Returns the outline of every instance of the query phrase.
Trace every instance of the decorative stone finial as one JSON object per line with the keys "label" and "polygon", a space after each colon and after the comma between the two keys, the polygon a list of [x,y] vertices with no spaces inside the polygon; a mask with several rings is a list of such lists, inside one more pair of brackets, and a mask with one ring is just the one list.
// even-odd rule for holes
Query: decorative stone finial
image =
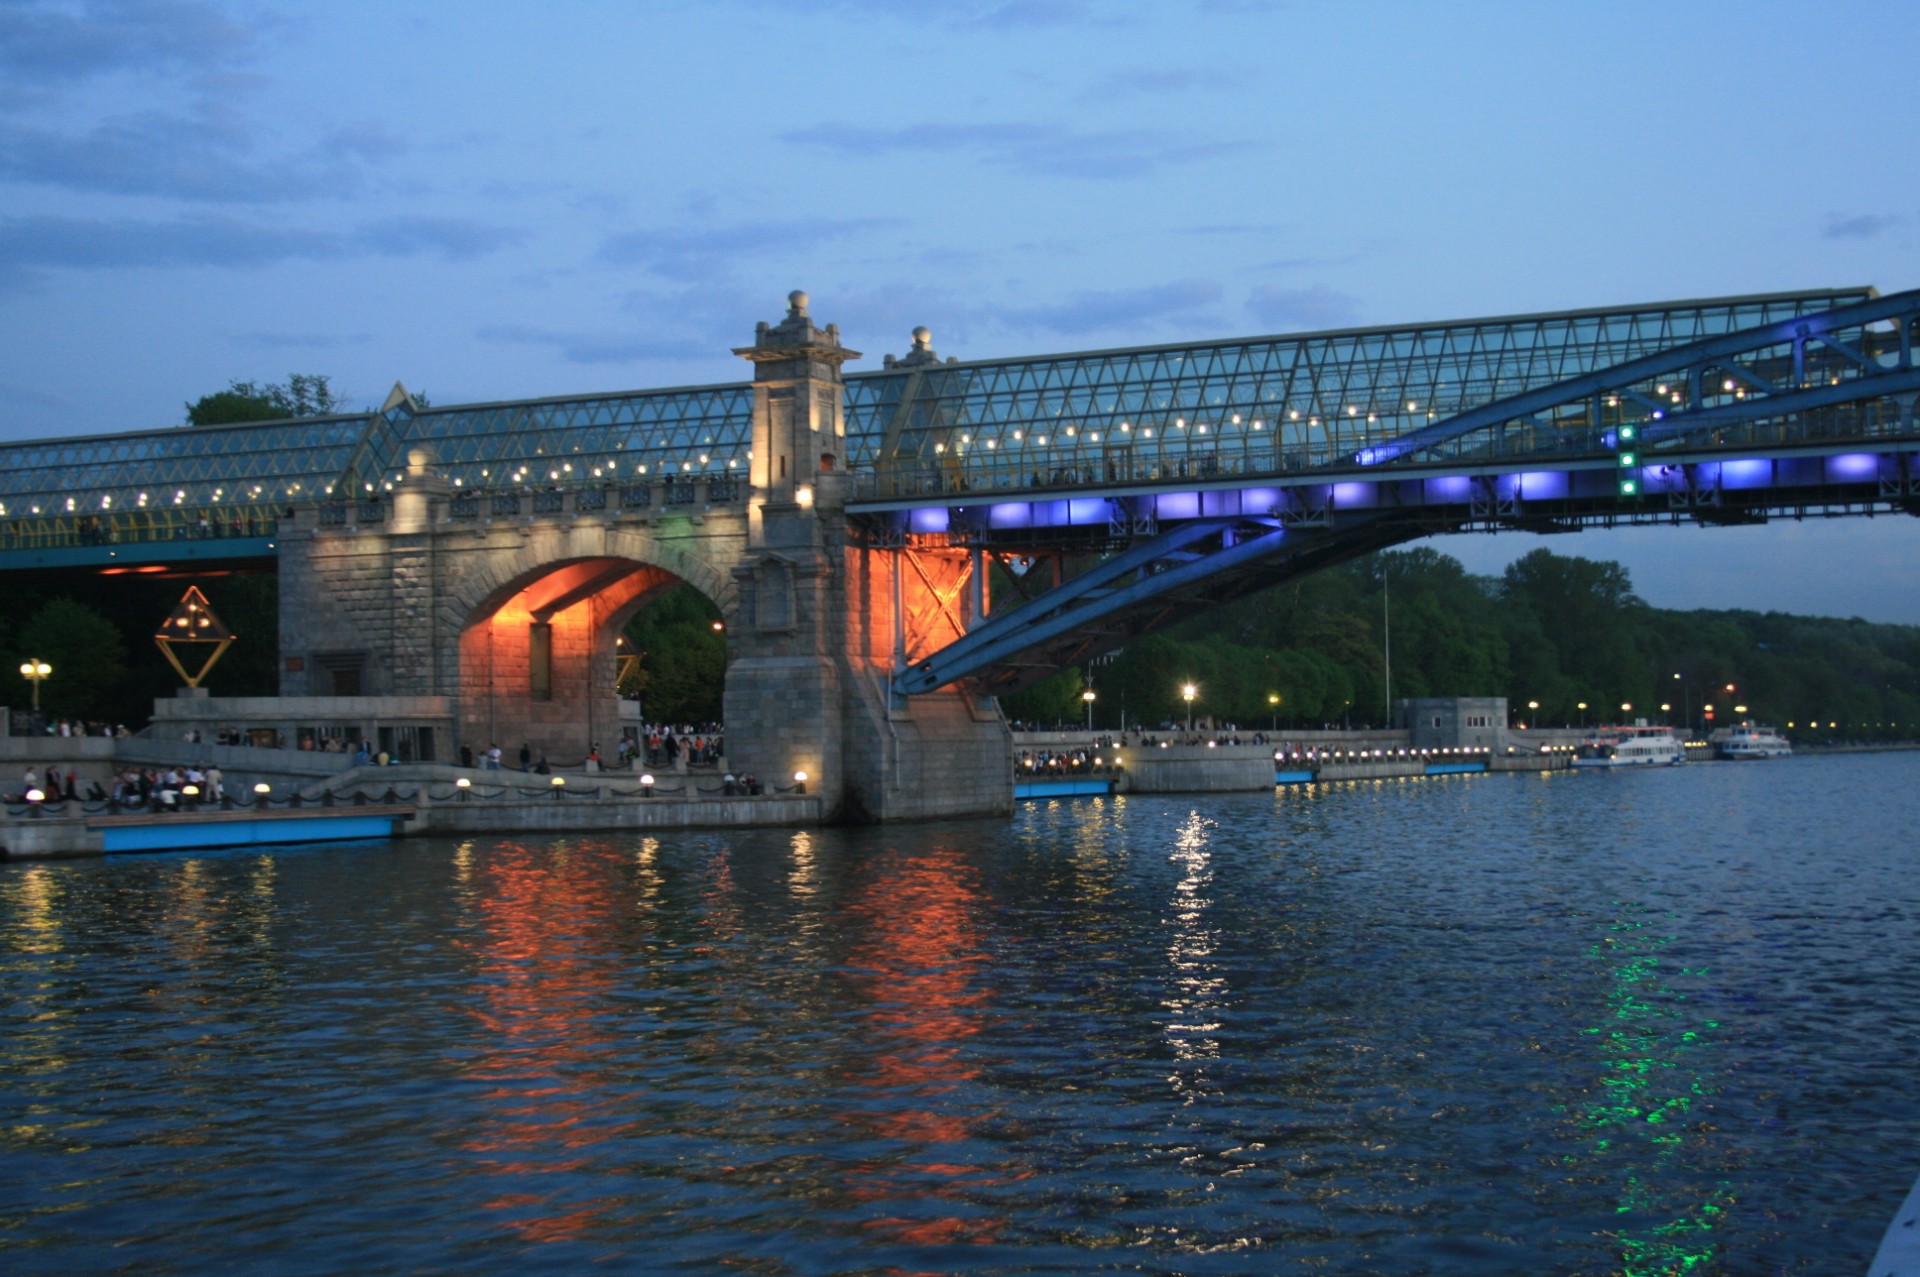
{"label": "decorative stone finial", "polygon": [[770,326],[763,321],[756,325],[754,346],[735,348],[734,353],[755,362],[766,362],[800,357],[817,359],[826,358],[841,362],[859,357],[859,352],[848,350],[840,344],[840,335],[837,325],[829,323],[824,329],[816,328],[808,314],[809,296],[804,290],[794,290],[788,295],[789,309],[781,324]]}
{"label": "decorative stone finial", "polygon": [[911,333],[912,347],[909,353],[895,362],[897,367],[912,367],[940,362],[931,345],[931,332],[926,326],[914,327]]}

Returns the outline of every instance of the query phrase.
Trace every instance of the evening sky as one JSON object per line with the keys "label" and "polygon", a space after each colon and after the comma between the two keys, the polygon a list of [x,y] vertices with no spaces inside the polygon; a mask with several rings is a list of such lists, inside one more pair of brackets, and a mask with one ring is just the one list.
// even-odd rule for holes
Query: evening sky
{"label": "evening sky", "polygon": [[[941,356],[975,358],[1834,286],[1920,287],[1920,95],[1912,87],[1920,14],[1916,4],[1609,3],[1190,0],[811,0],[650,0],[646,3],[215,3],[210,0],[0,1],[0,438],[111,432],[180,422],[184,403],[233,380],[326,372],[353,408],[377,404],[395,380],[452,403],[744,379],[748,369],[730,354],[800,286],[872,368],[925,323]],[[1920,522],[1904,517],[1716,529],[1446,538],[1435,545],[1486,572],[1537,546],[1624,561],[1651,603],[1811,612],[1920,623]]]}

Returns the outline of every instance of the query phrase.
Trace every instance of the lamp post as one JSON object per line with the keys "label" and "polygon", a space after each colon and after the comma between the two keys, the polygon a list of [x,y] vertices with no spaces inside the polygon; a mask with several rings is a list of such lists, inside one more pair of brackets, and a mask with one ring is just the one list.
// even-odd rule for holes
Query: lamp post
{"label": "lamp post", "polygon": [[19,666],[19,673],[31,684],[31,705],[34,722],[38,727],[40,711],[40,685],[52,672],[51,664],[37,658],[30,658]]}
{"label": "lamp post", "polygon": [[1086,713],[1086,730],[1090,733],[1093,729],[1092,716],[1094,703],[1098,695],[1091,689],[1087,689],[1082,692],[1081,697],[1085,705]]}
{"label": "lamp post", "polygon": [[1271,719],[1270,731],[1277,733],[1277,708],[1281,700],[1280,694],[1270,693],[1267,698],[1270,707]]}
{"label": "lamp post", "polygon": [[1183,685],[1181,689],[1181,695],[1187,706],[1187,730],[1190,735],[1193,730],[1193,702],[1197,695],[1197,685],[1190,682]]}
{"label": "lamp post", "polygon": [[1536,728],[1538,725],[1538,718],[1539,702],[1536,700],[1531,700],[1527,703],[1529,714],[1529,721],[1533,723]]}

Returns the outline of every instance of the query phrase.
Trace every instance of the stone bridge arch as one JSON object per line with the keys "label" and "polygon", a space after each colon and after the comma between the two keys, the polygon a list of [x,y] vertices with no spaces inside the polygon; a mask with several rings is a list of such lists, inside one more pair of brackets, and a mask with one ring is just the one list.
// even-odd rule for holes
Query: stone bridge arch
{"label": "stone bridge arch", "polygon": [[533,755],[557,763],[577,764],[596,743],[609,758],[625,724],[617,688],[616,639],[634,613],[665,590],[684,582],[708,598],[730,622],[738,606],[737,589],[727,567],[714,559],[712,543],[676,544],[645,532],[599,529],[594,536],[532,537],[509,551],[469,557],[463,567],[450,564],[441,610],[442,624],[458,636],[452,690],[459,706],[459,734],[477,753],[496,742],[511,758],[525,743]]}

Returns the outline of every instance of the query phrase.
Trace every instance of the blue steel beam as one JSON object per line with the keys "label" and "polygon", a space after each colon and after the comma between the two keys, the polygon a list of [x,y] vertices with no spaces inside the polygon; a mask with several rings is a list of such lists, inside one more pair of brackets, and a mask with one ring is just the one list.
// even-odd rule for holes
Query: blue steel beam
{"label": "blue steel beam", "polygon": [[1683,438],[1710,429],[1767,418],[1794,415],[1852,402],[1920,392],[1920,369],[1908,368],[1892,371],[1878,371],[1870,377],[1770,395],[1762,399],[1752,399],[1700,409],[1664,414],[1656,421],[1638,427],[1643,441],[1652,442]]}
{"label": "blue steel beam", "polygon": [[1084,629],[1158,594],[1216,571],[1235,559],[1265,554],[1277,547],[1281,532],[1278,527],[1204,557],[1187,557],[1187,551],[1216,536],[1232,543],[1234,523],[1199,519],[1127,549],[1018,608],[995,617],[932,656],[911,665],[901,676],[900,688],[908,694],[932,691],[976,670],[1010,658],[1072,630]]}
{"label": "blue steel beam", "polygon": [[[912,695],[961,681],[988,693],[1016,690],[1053,669],[1111,649],[1173,616],[1180,604],[1208,592],[1215,599],[1239,595],[1393,544],[1473,526],[1571,531],[1585,524],[1652,521],[1755,522],[1775,514],[1920,512],[1920,441],[1909,441],[1864,454],[1848,443],[1776,451],[1770,456],[1735,456],[1709,451],[1670,454],[1636,469],[1644,497],[1622,498],[1613,462],[1593,457],[1554,471],[1522,472],[1510,466],[1469,474],[1427,466],[1427,474],[1372,470],[1369,482],[1349,484],[1348,504],[1329,503],[1323,526],[1280,526],[1276,518],[1194,519],[1116,553],[1080,576],[987,621],[945,648],[912,661],[897,676],[898,691]],[[1098,525],[1082,525],[1080,544],[1092,547],[1106,532]]]}
{"label": "blue steel beam", "polygon": [[[1329,567],[1358,555],[1427,534],[1435,529],[1386,516],[1368,516],[1351,522],[1337,534],[1321,529],[1306,531],[1255,525],[1228,529],[1210,523],[1208,533],[1222,535],[1223,547],[1206,557],[1172,560],[1160,571],[1142,571],[1133,582],[1107,588],[1077,588],[1077,579],[990,620],[950,646],[910,665],[896,677],[896,690],[910,696],[963,680],[991,694],[1016,690],[1059,668],[1103,653],[1167,620],[1181,604],[1215,604],[1288,578]],[[1164,550],[1170,541],[1158,537],[1144,549]]]}

